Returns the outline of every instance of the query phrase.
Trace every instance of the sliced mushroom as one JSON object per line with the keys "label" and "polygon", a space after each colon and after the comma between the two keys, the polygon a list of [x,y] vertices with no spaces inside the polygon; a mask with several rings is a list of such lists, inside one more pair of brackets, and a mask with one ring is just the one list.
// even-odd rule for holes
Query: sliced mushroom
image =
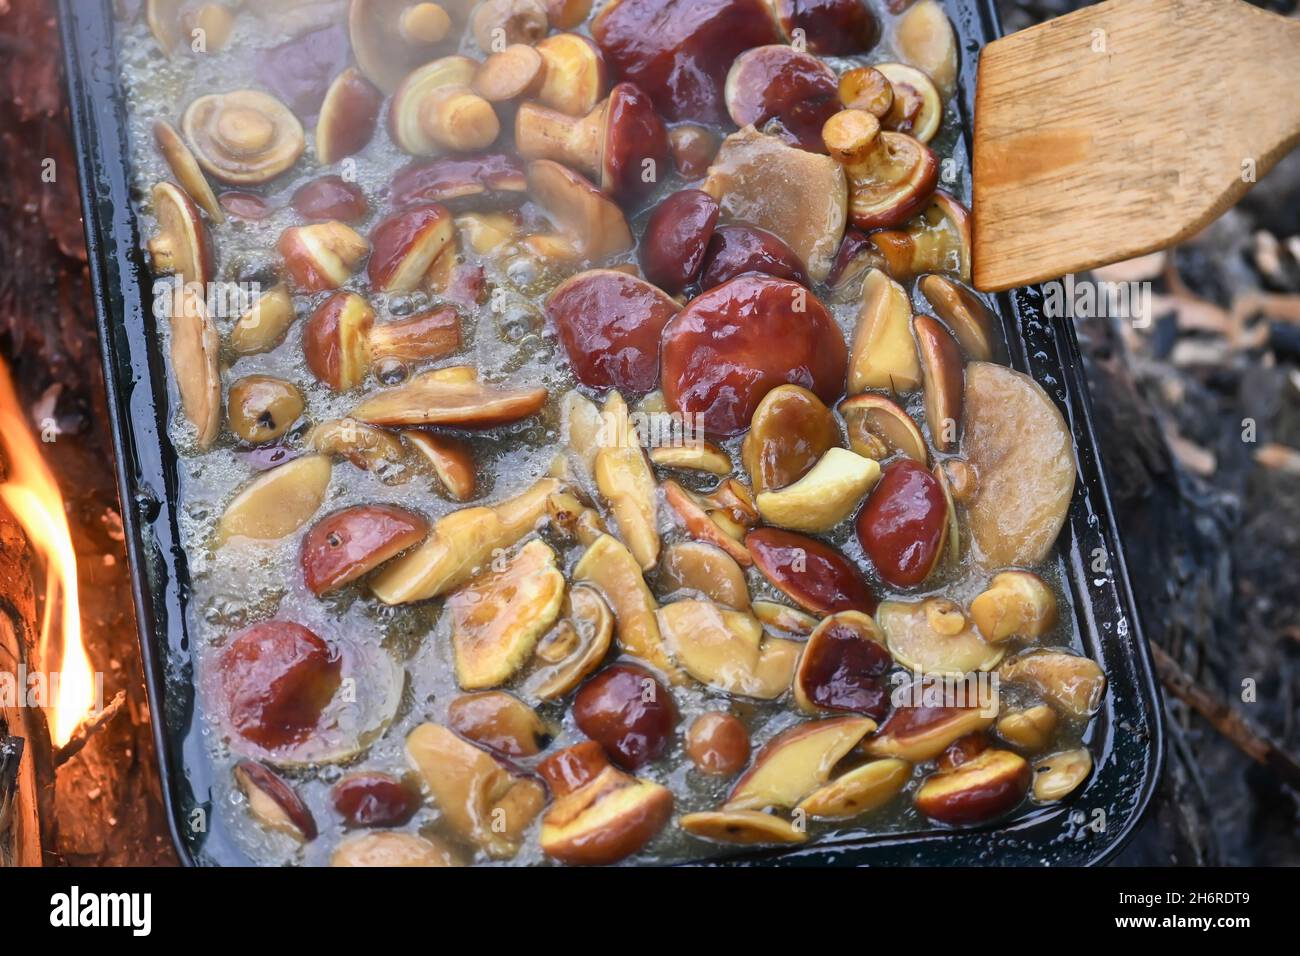
{"label": "sliced mushroom", "polygon": [[982,567],[1032,566],[1041,563],[1053,547],[1066,517],[1075,482],[1073,444],[1069,427],[1050,397],[1031,378],[1003,366],[973,361],[966,368],[962,452],[977,477],[977,487],[966,504],[975,560]]}
{"label": "sliced mushroom", "polygon": [[643,570],[649,570],[657,563],[660,545],[657,527],[657,488],[652,470],[640,443],[636,428],[630,422],[626,403],[618,392],[614,390],[607,400],[602,413],[605,419],[605,439],[595,457],[593,472],[598,490],[609,506],[618,525],[619,535]]}
{"label": "sliced mushroom", "polygon": [[612,642],[614,627],[614,614],[595,588],[583,585],[570,587],[565,599],[560,620],[537,644],[534,655],[545,663],[529,675],[523,686],[523,694],[543,700],[556,700],[569,693],[605,659]]}
{"label": "sliced mushroom", "polygon": [[889,708],[889,695],[883,676],[893,667],[893,661],[876,624],[869,616],[854,610],[830,615],[819,623],[804,646],[794,678],[795,700],[803,711],[814,714],[825,711],[858,713],[878,720],[883,719]]}
{"label": "sliced mushroom", "polygon": [[732,535],[726,525],[724,514],[711,514],[704,499],[670,479],[661,484],[665,502],[677,520],[683,524],[691,538],[718,547],[744,568],[754,563],[746,547]]}
{"label": "sliced mushroom", "polygon": [[412,730],[406,739],[406,754],[420,774],[451,829],[461,838],[480,849],[493,859],[508,859],[516,855],[523,841],[524,833],[545,804],[545,788],[537,780],[512,774],[486,752],[461,739],[444,726],[426,722]]}
{"label": "sliced mushroom", "polygon": [[[831,159],[802,150],[747,127],[725,138],[702,188],[717,199],[724,213],[732,219],[747,222],[776,234],[799,256],[813,281],[823,281],[829,273],[844,230],[848,200],[846,180],[839,166]],[[787,184],[780,190],[770,188],[773,181]]]}
{"label": "sliced mushroom", "polygon": [[453,512],[436,522],[428,539],[415,550],[393,562],[370,582],[371,589],[384,603],[392,605],[422,600],[444,594],[466,582],[490,563],[496,550],[510,548],[535,528],[545,515],[548,497],[560,488],[556,479],[544,478],[523,493],[492,506],[478,506]]}
{"label": "sliced mushroom", "polygon": [[784,488],[804,477],[839,441],[839,433],[833,415],[817,395],[798,385],[786,384],[770,390],[757,405],[751,420],[750,429],[741,446],[741,456],[755,493]]}
{"label": "sliced mushroom", "polygon": [[308,455],[297,458],[264,472],[240,490],[227,507],[218,525],[218,538],[223,541],[236,536],[262,540],[275,540],[287,536],[311,518],[323,502],[330,478],[331,466],[328,458],[321,455]]}
{"label": "sliced mushroom", "polygon": [[462,736],[505,757],[525,757],[534,756],[546,748],[555,735],[538,713],[516,697],[502,691],[484,691],[457,697],[449,706],[447,719],[449,727]]}
{"label": "sliced mushroom", "polygon": [[580,119],[529,101],[521,104],[516,114],[515,137],[518,151],[525,159],[549,159],[562,162],[589,176],[605,191],[624,201],[637,199],[659,181],[657,170],[666,169],[668,158],[667,134],[648,97],[631,83],[619,83],[612,89],[609,96]]}
{"label": "sliced mushroom", "polygon": [[553,528],[557,534],[566,539],[575,540],[586,546],[591,546],[600,536],[608,534],[608,529],[603,519],[595,509],[584,504],[573,495],[566,492],[557,492],[548,499],[548,514]]}
{"label": "sliced mushroom", "polygon": [[895,25],[894,44],[900,56],[909,64],[925,72],[934,82],[946,99],[951,97],[955,89],[957,65],[957,45],[954,31],[940,3],[935,0],[922,0],[906,12]]}
{"label": "sliced mushroom", "polygon": [[903,133],[882,131],[878,118],[863,110],[844,110],[828,119],[823,129],[824,142],[831,156],[845,168],[848,196],[848,217],[858,229],[869,230],[901,224],[925,208],[934,192],[938,177],[938,159],[925,144]]}
{"label": "sliced mushroom", "polygon": [[376,393],[356,407],[351,415],[360,421],[381,425],[444,425],[472,429],[488,428],[515,421],[537,413],[546,400],[547,393],[545,388],[506,389],[484,383],[461,372],[474,372],[468,367],[451,367],[417,374],[400,386]]}
{"label": "sliced mushroom", "polygon": [[538,50],[524,43],[514,43],[488,56],[478,68],[472,84],[473,91],[491,103],[508,102],[533,93],[540,87],[546,76],[546,64]]}
{"label": "sliced mushroom", "polygon": [[197,208],[188,195],[173,183],[164,182],[156,185],[152,191],[153,210],[158,226],[158,232],[147,242],[154,270],[159,273],[175,274],[186,285],[194,284],[206,291],[214,273],[212,250]]}
{"label": "sliced mushroom", "polygon": [[996,317],[974,292],[944,276],[927,274],[919,282],[920,290],[957,340],[969,360],[991,362],[995,353],[995,339]]}
{"label": "sliced mushroom", "polygon": [[496,140],[500,132],[500,122],[491,103],[474,92],[471,87],[479,65],[468,57],[452,55],[419,66],[403,79],[394,92],[389,109],[389,132],[394,144],[407,153],[418,156],[431,155],[444,150],[466,152],[484,149]]}
{"label": "sliced mushroom", "polygon": [[649,451],[650,460],[656,467],[708,473],[717,476],[729,476],[733,470],[731,460],[724,450],[711,442],[701,441],[696,444],[680,446],[656,446]]}
{"label": "sliced mushroom", "polygon": [[778,490],[760,492],[754,501],[767,524],[809,533],[827,533],[853,513],[880,478],[881,472],[878,462],[835,446],[828,450],[808,473],[796,482]]}
{"label": "sliced mushroom", "polygon": [[592,263],[602,262],[633,247],[635,242],[620,208],[598,189],[580,175],[555,161],[543,159],[530,162],[527,169],[530,194],[560,231],[557,238],[581,260]]}
{"label": "sliced mushroom", "polygon": [[780,603],[764,600],[753,600],[751,604],[751,611],[766,627],[798,637],[807,637],[816,627],[818,623],[817,617]]}
{"label": "sliced mushroom", "polygon": [[677,823],[688,834],[719,843],[746,845],[792,845],[806,842],[808,838],[806,831],[797,828],[788,821],[768,813],[754,810],[699,812],[683,815]]}
{"label": "sliced mushroom", "polygon": [[838,717],[800,723],[782,732],[759,751],[752,766],[737,782],[723,808],[727,811],[794,807],[805,797],[826,783],[832,774],[834,766],[877,726],[873,720],[863,717]]}
{"label": "sliced mushroom", "polygon": [[337,590],[358,579],[419,542],[427,535],[429,524],[423,516],[397,506],[385,504],[355,505],[330,514],[316,523],[303,538],[300,556],[307,588],[318,596]]}
{"label": "sliced mushroom", "polygon": [[927,464],[928,454],[923,436],[909,415],[894,402],[880,395],[865,393],[845,400],[838,408],[845,422],[851,449],[860,455],[882,461],[897,453],[922,465]]}
{"label": "sliced mushroom", "polygon": [[181,129],[198,163],[209,173],[220,181],[238,185],[252,185],[266,182],[286,171],[296,163],[306,146],[302,125],[287,106],[268,94],[254,90],[245,89],[199,97],[186,108],[181,121]]}
{"label": "sliced mushroom", "polygon": [[226,218],[218,200],[193,154],[179,134],[169,123],[159,120],[154,124],[154,137],[160,151],[185,192],[217,223],[224,223]]}
{"label": "sliced mushroom", "polygon": [[640,566],[627,548],[611,535],[601,535],[584,553],[572,573],[575,582],[592,584],[598,589],[614,612],[618,644],[623,651],[650,664],[663,672],[676,675],[677,671],[665,651],[656,613],[657,607],[654,597],[644,580]]}
{"label": "sliced mushroom", "polygon": [[972,231],[970,214],[963,205],[942,190],[935,190],[929,205],[902,230],[893,229],[875,232],[868,238],[872,249],[871,257],[886,268],[889,274],[900,281],[907,281],[919,274],[929,272],[951,273],[963,281],[969,281],[971,254]]}
{"label": "sliced mushroom", "polygon": [[925,408],[931,440],[937,450],[948,451],[955,447],[961,427],[964,383],[963,378],[964,365],[960,350],[955,341],[937,320],[927,315],[917,315],[912,322],[923,369]]}
{"label": "sliced mushroom", "polygon": [[461,502],[472,499],[476,492],[476,471],[472,451],[469,445],[448,436],[436,435],[421,431],[409,430],[402,432],[402,438],[410,444],[432,468],[441,486],[452,499]]}
{"label": "sliced mushroom", "polygon": [[541,848],[548,857],[573,865],[605,865],[616,862],[642,849],[667,823],[673,807],[673,793],[662,785],[634,777],[609,764],[599,746],[592,742],[559,753],[545,761],[539,768],[550,783],[554,801],[543,817],[540,838]]}
{"label": "sliced mushroom", "polygon": [[1013,752],[990,749],[950,770],[939,771],[928,778],[916,794],[916,808],[930,818],[954,825],[968,825],[984,822],[1004,815],[1020,803],[1029,787],[1031,775],[1030,767],[1024,759]]}
{"label": "sliced mushroom", "polygon": [[1055,625],[1057,618],[1057,603],[1052,591],[1040,577],[1028,571],[1012,570],[996,574],[988,587],[971,602],[970,616],[986,640],[997,642],[1014,637],[1040,637]]}
{"label": "sliced mushroom", "polygon": [[306,447],[326,455],[340,455],[362,470],[373,472],[385,479],[397,476],[406,455],[400,441],[388,432],[349,418],[327,420],[314,425],[304,438]]}
{"label": "sliced mushroom", "polygon": [[895,758],[884,758],[866,763],[845,773],[819,788],[800,801],[797,807],[813,819],[836,820],[848,820],[885,805],[901,792],[911,778],[913,767],[908,762]]}
{"label": "sliced mushroom", "polygon": [[1072,750],[1048,756],[1036,761],[1032,768],[1033,776],[1032,790],[1034,801],[1041,803],[1057,802],[1064,799],[1080,787],[1091,774],[1093,764],[1090,752],[1084,748],[1077,748]]}
{"label": "sliced mushroom", "polygon": [[874,68],[889,81],[893,91],[891,107],[888,112],[878,117],[886,129],[910,135],[922,143],[928,143],[939,130],[943,115],[943,100],[933,81],[922,70],[900,63],[876,64]]}
{"label": "sliced mushroom", "polygon": [[774,528],[760,528],[746,535],[745,545],[753,557],[754,564],[767,580],[807,611],[821,615],[854,609],[868,614],[875,612],[877,601],[862,573],[840,552],[816,539]]}
{"label": "sliced mushroom", "polygon": [[[895,692],[901,701],[875,735],[863,741],[861,750],[870,756],[899,758],[914,764],[934,759],[955,741],[969,734],[981,731],[992,725],[995,714],[975,700],[977,694],[968,686],[962,690],[965,700],[949,700],[943,682],[926,680],[920,682],[920,689],[913,685]],[[935,699],[935,703],[925,703],[930,695]]]}
{"label": "sliced mushroom", "polygon": [[749,592],[744,573],[739,564],[723,550],[711,544],[695,541],[676,542],[665,549],[660,565],[660,589],[669,594],[681,591],[693,592],[721,605],[740,611],[748,610],[750,605]]}
{"label": "sliced mushroom", "polygon": [[445,604],[452,616],[452,638],[457,679],[461,688],[468,690],[497,687],[507,682],[531,656],[538,640],[558,619],[564,595],[564,577],[558,568],[554,552],[541,540],[532,540],[501,567],[497,567],[449,595]]}
{"label": "sliced mushroom", "polygon": [[852,393],[873,389],[886,389],[896,393],[906,393],[921,386],[922,371],[911,331],[912,311],[910,299],[901,286],[879,270],[872,269],[862,282],[861,305],[852,341],[848,377],[848,389]]}
{"label": "sliced mushroom", "polygon": [[535,47],[543,62],[544,78],[536,97],[543,105],[571,116],[583,116],[590,112],[603,97],[606,89],[607,73],[604,59],[598,47],[587,37],[574,33],[561,33],[541,39]]}
{"label": "sliced mushroom", "polygon": [[293,300],[285,285],[277,284],[254,301],[250,307],[235,323],[230,334],[230,346],[236,354],[243,356],[263,353],[272,349],[280,343],[296,316]]}
{"label": "sliced mushroom", "polygon": [[955,603],[942,598],[928,598],[920,602],[910,603],[889,601],[881,603],[876,613],[876,619],[885,635],[889,649],[899,663],[919,673],[957,675],[989,670],[996,666],[1005,653],[1005,646],[985,643]]}
{"label": "sliced mushroom", "polygon": [[348,67],[332,81],[322,103],[316,129],[315,145],[317,158],[322,165],[329,165],[360,152],[372,139],[378,120],[383,98],[382,93],[365,78],[361,71],[354,67]]}
{"label": "sliced mushroom", "polygon": [[287,272],[297,288],[308,293],[335,289],[347,282],[370,252],[368,241],[342,222],[330,221],[285,229],[277,243],[277,248],[283,258]]}
{"label": "sliced mushroom", "polygon": [[350,5],[348,22],[352,51],[360,68],[370,80],[386,94],[394,93],[401,81],[411,70],[433,58],[450,32],[452,24],[444,5],[411,2],[407,0],[355,0]]}
{"label": "sliced mushroom", "polygon": [[750,614],[725,608],[708,601],[686,600],[667,604],[658,611],[658,621],[666,649],[683,669],[700,682],[738,695],[766,700],[778,698],[789,689],[801,647],[795,642],[764,636],[761,624]]}
{"label": "sliced mushroom", "polygon": [[[524,168],[516,157],[500,153],[484,153],[472,156],[443,156],[427,160],[418,160],[398,171],[390,187],[390,199],[394,208],[402,209],[415,205],[438,203],[460,208],[467,204],[513,205],[521,201],[527,188]],[[513,234],[518,224],[515,214],[508,212],[490,217],[484,212],[481,217],[499,231]],[[474,243],[475,252],[486,251]]]}
{"label": "sliced mushroom", "polygon": [[316,823],[309,809],[298,794],[275,772],[255,761],[242,760],[234,767],[233,776],[249,801],[249,813],[265,827],[288,835],[300,842],[315,840],[318,832]]}
{"label": "sliced mushroom", "polygon": [[414,834],[392,831],[382,831],[351,838],[340,843],[330,858],[330,867],[381,867],[385,868],[430,867],[453,867],[461,865],[449,848]]}
{"label": "sliced mushroom", "polygon": [[185,416],[196,430],[196,440],[200,449],[207,449],[219,434],[221,421],[221,385],[219,363],[220,340],[215,326],[208,314],[199,286],[188,284],[174,289],[172,312],[170,316],[171,332],[170,354],[172,367]]}
{"label": "sliced mushroom", "polygon": [[998,735],[1011,744],[1032,753],[1040,751],[1047,747],[1054,735],[1058,722],[1056,711],[1050,705],[1040,704],[1023,710],[1007,713],[998,720],[996,727]]}
{"label": "sliced mushroom", "polygon": [[1100,705],[1106,684],[1106,679],[1099,666],[1090,659],[1062,651],[1040,650],[1022,654],[1005,662],[997,672],[1002,680],[1013,683],[1026,683],[1048,700],[1075,718],[1083,718],[1095,712]]}

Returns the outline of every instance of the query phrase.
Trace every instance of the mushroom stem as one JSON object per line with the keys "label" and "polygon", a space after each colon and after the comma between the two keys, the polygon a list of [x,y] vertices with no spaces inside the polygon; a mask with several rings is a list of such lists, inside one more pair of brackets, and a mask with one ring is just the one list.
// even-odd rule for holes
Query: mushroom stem
{"label": "mushroom stem", "polygon": [[584,117],[576,117],[530,102],[519,105],[515,123],[516,146],[521,156],[530,159],[549,159],[558,161],[593,176],[599,176],[602,141],[608,104],[607,100],[600,103]]}
{"label": "mushroom stem", "polygon": [[436,44],[446,37],[451,27],[450,17],[442,7],[435,3],[424,2],[411,5],[400,15],[399,28],[402,37],[412,43],[425,44]]}
{"label": "mushroom stem", "polygon": [[438,143],[450,149],[467,151],[486,148],[496,139],[500,131],[499,121],[490,103],[465,87],[450,87],[433,92],[420,107],[420,124],[425,133]]}
{"label": "mushroom stem", "polygon": [[881,129],[879,121],[872,113],[859,109],[846,109],[832,116],[823,127],[823,139],[830,155],[850,172],[869,174],[869,167],[873,158],[883,143],[879,135]]}

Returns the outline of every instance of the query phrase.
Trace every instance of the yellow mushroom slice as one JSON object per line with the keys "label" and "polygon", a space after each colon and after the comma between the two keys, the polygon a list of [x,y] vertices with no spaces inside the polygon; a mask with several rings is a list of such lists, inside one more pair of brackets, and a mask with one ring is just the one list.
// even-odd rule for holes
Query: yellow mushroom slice
{"label": "yellow mushroom slice", "polygon": [[577,584],[570,589],[565,599],[561,620],[538,642],[534,654],[544,664],[528,676],[522,688],[523,694],[542,700],[555,700],[575,689],[583,679],[597,668],[607,655],[613,639],[614,614],[595,588]]}
{"label": "yellow mushroom slice", "polygon": [[172,302],[170,350],[173,372],[185,415],[195,428],[200,449],[207,449],[217,437],[221,423],[221,384],[219,364],[220,339],[197,286],[189,284],[175,288]]}
{"label": "yellow mushroom slice", "polygon": [[1031,566],[1042,562],[1051,550],[1065,521],[1076,478],[1072,435],[1058,408],[1038,384],[1019,372],[994,364],[973,361],[966,366],[962,443],[963,456],[976,473],[977,486],[966,505],[974,559],[983,567]]}
{"label": "yellow mushroom slice", "polygon": [[186,109],[181,120],[181,129],[190,148],[200,166],[219,181],[239,185],[252,185],[266,182],[286,171],[295,164],[305,149],[305,135],[301,123],[287,106],[269,94],[255,90],[246,89],[198,97]]}
{"label": "yellow mushroom slice", "polygon": [[303,440],[307,447],[326,455],[339,455],[360,469],[374,473],[382,479],[397,478],[406,455],[400,440],[389,432],[348,418],[324,421],[312,426]]}
{"label": "yellow mushroom slice", "polygon": [[703,472],[719,476],[731,475],[732,469],[732,461],[722,449],[710,442],[704,441],[699,443],[679,446],[657,446],[651,449],[650,458],[653,464],[658,467]]}
{"label": "yellow mushroom slice", "polygon": [[456,736],[450,729],[433,723],[424,723],[412,730],[406,740],[406,752],[452,830],[460,837],[496,859],[507,859],[516,855],[523,841],[524,832],[540,812],[546,800],[545,788],[536,780],[511,774],[488,753]]}
{"label": "yellow mushroom slice", "polygon": [[596,456],[601,446],[601,438],[605,422],[598,407],[590,400],[575,390],[570,390],[560,399],[561,437],[565,447],[572,452],[584,468],[584,476],[590,478],[594,469]]}
{"label": "yellow mushroom slice", "polygon": [[911,778],[913,766],[906,761],[895,758],[885,758],[866,763],[845,773],[808,795],[798,804],[798,808],[812,818],[838,820],[850,819],[885,805],[899,793]]}
{"label": "yellow mushroom slice", "polygon": [[645,661],[679,680],[679,673],[665,651],[656,614],[657,604],[643,577],[640,567],[626,546],[608,534],[601,536],[586,550],[573,571],[573,581],[580,583],[590,583],[598,589],[615,613],[617,641],[624,652]]}
{"label": "yellow mushroom slice", "polygon": [[744,573],[737,562],[723,550],[713,545],[695,541],[679,541],[665,549],[660,567],[659,588],[661,593],[689,591],[736,610],[747,610],[750,606],[748,586]]}
{"label": "yellow mushroom slice", "polygon": [[759,751],[752,766],[737,782],[723,808],[727,811],[795,807],[802,799],[822,786],[829,780],[835,766],[868,734],[876,729],[875,721],[864,717],[841,717],[801,723],[781,733]]}
{"label": "yellow mushroom slice", "polygon": [[330,867],[379,867],[388,868],[439,867],[454,867],[462,865],[449,848],[418,835],[393,831],[379,831],[351,838],[340,843],[330,858]]}
{"label": "yellow mushroom slice", "polygon": [[996,732],[1007,742],[1031,753],[1043,750],[1051,742],[1058,723],[1057,713],[1049,705],[1041,704],[1026,709],[1005,714],[997,721]]}
{"label": "yellow mushroom slice", "polygon": [[419,547],[389,564],[371,582],[371,590],[384,603],[392,605],[413,602],[442,595],[468,581],[487,566],[496,551],[511,548],[535,528],[545,516],[548,497],[561,488],[558,480],[547,478],[540,480],[523,493],[492,506],[478,506],[455,511],[436,522],[428,539]]}
{"label": "yellow mushroom slice", "polygon": [[910,298],[900,285],[878,269],[872,269],[863,280],[860,309],[851,344],[848,378],[849,393],[859,393],[871,388],[900,393],[913,391],[922,384],[922,372],[916,345],[912,337],[911,324],[913,316]]}
{"label": "yellow mushroom slice", "polygon": [[681,829],[694,836],[720,843],[744,845],[791,845],[805,842],[808,838],[804,830],[796,828],[792,823],[774,815],[755,810],[701,812],[683,815],[677,823]]}
{"label": "yellow mushroom slice", "polygon": [[492,570],[452,593],[445,604],[452,616],[452,639],[458,684],[469,691],[500,686],[510,679],[530,657],[538,640],[557,620],[563,600],[565,583],[554,553],[542,540],[529,542],[501,568]]}
{"label": "yellow mushroom slice", "polygon": [[165,182],[155,185],[151,194],[154,215],[157,222],[157,231],[149,240],[147,245],[155,273],[176,275],[183,285],[196,285],[200,293],[205,295],[213,274],[212,250],[197,207],[185,192],[173,183]]}
{"label": "yellow mushroom slice", "polygon": [[[996,715],[996,706],[983,707],[976,703],[967,703],[961,706],[944,702],[945,692],[943,682],[923,681],[920,686],[933,689],[939,702],[931,704],[924,701],[925,690],[917,690],[917,684],[901,691],[905,706],[897,706],[881,726],[879,732],[863,741],[861,751],[870,756],[899,758],[914,764],[930,760],[938,756],[954,741],[969,734],[984,730],[992,725]],[[908,699],[921,694],[920,703]],[[976,695],[973,691],[967,695],[968,700]]]}
{"label": "yellow mushroom slice", "polygon": [[956,35],[940,3],[935,0],[922,0],[904,14],[895,25],[894,46],[903,60],[927,74],[946,100],[951,97],[955,89],[957,66]]}
{"label": "yellow mushroom slice", "polygon": [[1033,772],[1032,794],[1035,801],[1042,803],[1056,802],[1064,799],[1081,786],[1091,774],[1093,762],[1089,751],[1083,747],[1047,756],[1035,762],[1032,768]]}
{"label": "yellow mushroom slice", "polygon": [[218,539],[222,541],[239,537],[261,540],[277,540],[295,531],[314,515],[323,501],[330,481],[331,465],[329,458],[322,455],[309,455],[297,458],[264,472],[242,489],[228,505],[218,525]]}
{"label": "yellow mushroom slice", "polygon": [[[559,535],[567,539],[576,540],[584,545],[589,546],[608,531],[599,513],[593,508],[586,505],[566,490],[552,494],[548,499],[547,508],[552,528]],[[562,462],[566,460],[562,456],[556,459]]]}
{"label": "yellow mushroom slice", "polygon": [[785,633],[803,637],[811,634],[818,624],[818,618],[803,611],[775,602],[763,600],[754,600],[751,606],[752,613],[766,626]]}
{"label": "yellow mushroom slice", "polygon": [[997,642],[1014,637],[1040,637],[1055,625],[1057,618],[1057,606],[1055,596],[1043,580],[1031,572],[1014,570],[995,574],[988,588],[973,600],[970,609],[970,616],[986,640]]}
{"label": "yellow mushroom slice", "polygon": [[1045,698],[1076,718],[1087,717],[1099,707],[1106,683],[1106,679],[1099,666],[1088,658],[1066,652],[1045,650],[1026,653],[1003,663],[998,672],[1002,680],[1029,684]]}
{"label": "yellow mushroom slice", "polygon": [[900,664],[920,673],[957,675],[989,670],[998,664],[1005,652],[1003,645],[987,643],[977,632],[954,603],[942,598],[929,598],[919,602],[883,602],[877,607],[876,620],[885,635],[890,652]]}
{"label": "yellow mushroom slice", "polygon": [[761,699],[776,699],[789,689],[801,649],[797,642],[764,636],[761,624],[750,614],[721,607],[708,601],[686,600],[665,605],[657,614],[666,649],[683,669],[700,682],[737,695]]}
{"label": "yellow mushroom slice", "polygon": [[159,120],[155,123],[154,130],[155,141],[180,185],[193,200],[217,223],[224,223],[226,219],[224,212],[193,154],[186,145],[178,132],[166,121]]}
{"label": "yellow mushroom slice", "polygon": [[878,462],[842,448],[833,447],[829,449],[809,472],[796,482],[778,490],[760,492],[755,499],[755,504],[766,522],[774,526],[810,533],[827,533],[852,514],[879,479],[881,470]]}
{"label": "yellow mushroom slice", "polygon": [[642,569],[649,570],[658,562],[660,543],[657,528],[657,488],[652,469],[640,444],[636,429],[631,423],[626,403],[618,391],[612,391],[603,409],[605,424],[602,443],[594,457],[594,478],[602,497],[608,502],[618,526],[619,535]]}

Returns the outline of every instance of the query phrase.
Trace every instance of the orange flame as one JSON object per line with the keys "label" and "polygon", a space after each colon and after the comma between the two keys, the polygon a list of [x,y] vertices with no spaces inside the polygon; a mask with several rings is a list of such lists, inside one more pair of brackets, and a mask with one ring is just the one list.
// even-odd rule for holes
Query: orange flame
{"label": "orange flame", "polygon": [[[34,548],[46,561],[46,591],[40,644],[41,666],[48,669],[55,630],[55,611],[59,610],[58,632],[61,636],[58,684],[52,707],[51,734],[56,746],[67,742],[82,719],[95,705],[95,676],[82,642],[76,558],[61,492],[42,455],[18,401],[6,364],[0,359],[0,442],[9,471],[8,480],[0,485],[0,498],[27,534]],[[49,674],[47,687],[54,692],[54,676]]]}

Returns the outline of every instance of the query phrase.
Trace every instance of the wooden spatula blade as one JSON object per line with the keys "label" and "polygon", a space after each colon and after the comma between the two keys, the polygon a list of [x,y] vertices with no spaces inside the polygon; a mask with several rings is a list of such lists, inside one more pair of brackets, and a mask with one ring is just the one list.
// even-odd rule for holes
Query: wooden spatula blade
{"label": "wooden spatula blade", "polygon": [[994,291],[1037,282],[1151,252],[1196,233],[1238,200],[1300,137],[1300,24],[1234,0],[1111,0],[996,41],[983,50],[978,69],[973,156],[973,279],[979,290]]}

